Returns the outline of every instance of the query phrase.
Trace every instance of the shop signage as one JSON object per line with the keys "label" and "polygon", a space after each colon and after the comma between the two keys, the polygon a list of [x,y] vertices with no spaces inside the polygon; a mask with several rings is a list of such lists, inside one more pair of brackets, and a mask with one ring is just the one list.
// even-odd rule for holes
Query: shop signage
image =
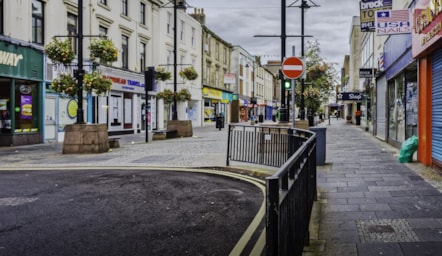
{"label": "shop signage", "polygon": [[361,68],[359,71],[359,77],[362,78],[371,78],[373,77],[375,73],[372,73],[376,71],[376,69],[366,68]]}
{"label": "shop signage", "polygon": [[362,95],[360,92],[340,92],[342,93],[338,93],[337,96],[338,100],[346,100],[361,101],[363,96]]}
{"label": "shop signage", "polygon": [[376,16],[376,33],[378,36],[383,35],[401,34],[406,33],[411,33],[411,26],[409,16],[409,10],[383,10],[381,11],[377,11]]}
{"label": "shop signage", "polygon": [[43,80],[43,52],[39,50],[9,42],[3,41],[0,40],[0,76],[12,77],[16,77],[21,79],[26,78],[30,78],[39,80]]}
{"label": "shop signage", "polygon": [[224,76],[224,84],[235,84],[236,82],[236,74],[232,73],[225,73]]}
{"label": "shop signage", "polygon": [[364,32],[371,32],[375,31],[375,25],[376,11],[383,10],[388,10],[392,9],[392,0],[361,0],[360,3],[360,23],[361,31]]}
{"label": "shop signage", "polygon": [[412,49],[413,57],[416,57],[423,52],[428,48],[439,40],[442,36],[442,5],[441,1],[429,0],[417,0],[412,13],[413,13],[414,21],[413,19],[414,24],[412,32]]}
{"label": "shop signage", "polygon": [[23,59],[23,55],[21,54],[17,54],[10,52],[4,51],[0,51],[0,64],[5,65],[16,67],[17,66],[19,61]]}

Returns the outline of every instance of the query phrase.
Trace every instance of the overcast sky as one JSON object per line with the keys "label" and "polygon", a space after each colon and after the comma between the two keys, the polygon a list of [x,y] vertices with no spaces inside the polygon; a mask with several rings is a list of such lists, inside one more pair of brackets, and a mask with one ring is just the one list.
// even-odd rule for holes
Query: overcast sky
{"label": "overcast sky", "polygon": [[[281,0],[186,0],[189,5],[196,8],[203,8],[206,15],[206,26],[224,40],[234,45],[240,45],[252,55],[261,55],[264,63],[268,59],[281,60],[281,40],[279,36],[281,32]],[[327,62],[338,63],[337,70],[341,69],[345,53],[349,55],[349,38],[353,16],[359,16],[359,0],[307,0],[308,5],[313,5],[312,2],[320,6],[310,8],[305,12],[304,25],[304,34],[313,36],[305,38],[305,42],[312,40],[319,40],[322,55]],[[301,35],[301,10],[299,6],[302,0],[286,0],[286,6],[293,6],[286,10],[287,21],[286,30],[286,35]],[[296,50],[296,56],[301,56],[301,38],[294,37],[286,39],[286,56],[292,56],[292,45]],[[255,37],[255,35],[276,36],[278,37]],[[187,12],[194,12],[190,7]]]}

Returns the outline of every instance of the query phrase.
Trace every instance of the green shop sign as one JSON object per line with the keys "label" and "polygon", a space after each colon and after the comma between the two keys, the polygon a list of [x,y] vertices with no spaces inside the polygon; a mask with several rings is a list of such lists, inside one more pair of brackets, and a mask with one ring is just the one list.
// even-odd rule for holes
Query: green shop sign
{"label": "green shop sign", "polygon": [[0,76],[12,77],[25,79],[36,80],[43,80],[43,52],[29,47],[25,47],[7,42],[3,41],[0,41]]}

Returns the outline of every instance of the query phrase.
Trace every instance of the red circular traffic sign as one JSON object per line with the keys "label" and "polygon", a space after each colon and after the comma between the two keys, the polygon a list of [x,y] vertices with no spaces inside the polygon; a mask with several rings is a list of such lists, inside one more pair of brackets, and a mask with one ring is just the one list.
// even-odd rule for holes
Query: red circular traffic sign
{"label": "red circular traffic sign", "polygon": [[285,77],[291,79],[296,79],[300,77],[301,77],[304,72],[304,64],[302,60],[300,58],[296,57],[288,57],[283,61],[281,69]]}

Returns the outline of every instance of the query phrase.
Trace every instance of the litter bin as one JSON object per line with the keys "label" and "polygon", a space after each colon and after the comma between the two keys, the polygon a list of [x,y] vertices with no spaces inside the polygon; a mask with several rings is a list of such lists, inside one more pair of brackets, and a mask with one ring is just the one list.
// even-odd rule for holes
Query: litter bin
{"label": "litter bin", "polygon": [[259,117],[259,121],[260,123],[264,122],[264,116],[265,115],[261,114],[257,117]]}
{"label": "litter bin", "polygon": [[316,136],[316,164],[319,165],[325,165],[326,153],[326,128],[324,127],[310,127],[310,131],[315,132]]}
{"label": "litter bin", "polygon": [[216,117],[216,129],[217,127],[220,131],[223,127],[224,129],[224,117],[221,115],[217,116]]}
{"label": "litter bin", "polygon": [[307,116],[308,120],[309,126],[314,126],[314,116],[313,115],[309,115]]}

